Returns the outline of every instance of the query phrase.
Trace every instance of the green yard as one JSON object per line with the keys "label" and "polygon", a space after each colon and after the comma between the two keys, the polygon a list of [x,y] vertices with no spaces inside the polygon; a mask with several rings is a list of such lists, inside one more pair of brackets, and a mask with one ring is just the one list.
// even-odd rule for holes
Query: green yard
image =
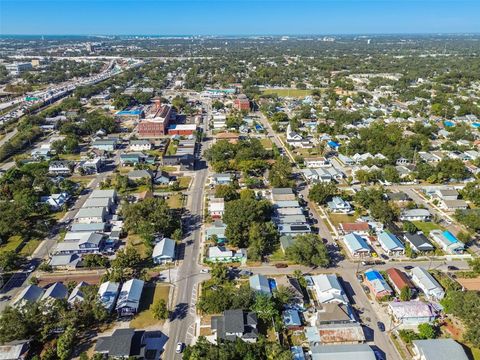
{"label": "green yard", "polygon": [[190,184],[190,182],[192,179],[191,177],[187,176],[183,176],[178,178],[179,185],[181,189],[187,189]]}
{"label": "green yard", "polygon": [[267,150],[273,149],[272,148],[273,144],[271,140],[268,138],[262,138],[261,141],[262,146]]}
{"label": "green yard", "polygon": [[171,209],[178,209],[183,207],[182,194],[178,193],[176,194],[172,195],[167,199],[167,203]]}
{"label": "green yard", "polygon": [[23,247],[20,252],[21,255],[26,256],[31,256],[35,250],[40,244],[43,241],[39,239],[33,239],[29,241],[23,246]]}
{"label": "green yard", "polygon": [[139,235],[135,234],[129,234],[126,241],[127,245],[127,246],[131,246],[135,248],[142,257],[145,257],[147,253],[147,248],[143,240]]}
{"label": "green yard", "polygon": [[130,328],[140,329],[144,329],[153,326],[157,326],[162,324],[165,320],[158,320],[154,319],[153,314],[151,308],[154,303],[163,298],[168,305],[168,298],[169,300],[170,284],[156,284],[156,286],[150,286],[146,285],[143,290],[140,303],[139,312],[130,323]]}
{"label": "green yard", "polygon": [[412,223],[421,231],[427,236],[428,236],[431,231],[434,230],[439,229],[443,230],[443,228],[439,225],[432,222],[413,221]]}
{"label": "green yard", "polygon": [[277,96],[282,97],[293,97],[302,98],[307,96],[311,94],[312,92],[311,90],[293,89],[266,89],[262,90],[263,95],[264,94],[277,94]]}
{"label": "green yard", "polygon": [[330,219],[331,221],[334,225],[336,228],[341,223],[350,223],[355,222],[358,218],[358,216],[354,214],[353,215],[341,214],[329,214]]}
{"label": "green yard", "polygon": [[22,237],[18,236],[13,236],[9,238],[5,244],[0,245],[0,253],[6,252],[9,251],[14,251],[21,245],[22,241]]}

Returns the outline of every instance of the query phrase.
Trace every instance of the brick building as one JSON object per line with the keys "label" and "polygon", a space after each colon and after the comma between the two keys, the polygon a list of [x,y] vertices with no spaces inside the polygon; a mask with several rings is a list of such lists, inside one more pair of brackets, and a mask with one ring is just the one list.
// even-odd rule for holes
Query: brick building
{"label": "brick building", "polygon": [[144,138],[155,138],[163,136],[167,134],[169,122],[172,115],[172,111],[170,105],[162,105],[160,99],[156,99],[154,105],[150,109],[145,119],[141,120],[138,126],[138,133],[139,137]]}
{"label": "brick building", "polygon": [[234,102],[234,106],[237,110],[244,111],[249,111],[250,109],[250,102],[248,98],[244,95],[240,95]]}

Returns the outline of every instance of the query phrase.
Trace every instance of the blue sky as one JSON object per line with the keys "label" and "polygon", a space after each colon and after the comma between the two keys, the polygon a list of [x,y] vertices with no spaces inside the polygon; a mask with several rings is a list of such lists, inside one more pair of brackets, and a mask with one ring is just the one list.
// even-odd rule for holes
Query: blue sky
{"label": "blue sky", "polygon": [[196,35],[308,34],[398,33],[445,33],[480,32],[480,0],[299,0],[295,1],[285,0],[196,0],[192,1],[176,0],[165,1],[125,0],[110,1],[100,0],[92,1],[70,0],[44,1],[0,0],[0,34],[149,34],[160,35],[189,34]]}

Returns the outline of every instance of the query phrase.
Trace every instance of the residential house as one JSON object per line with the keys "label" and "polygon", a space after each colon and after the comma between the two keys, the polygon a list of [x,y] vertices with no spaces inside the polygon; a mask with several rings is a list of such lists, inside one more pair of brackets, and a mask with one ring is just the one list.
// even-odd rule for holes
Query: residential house
{"label": "residential house", "polygon": [[300,315],[298,311],[294,309],[287,309],[282,312],[282,319],[286,329],[293,331],[301,330],[303,327],[302,321]]}
{"label": "residential house", "polygon": [[233,179],[233,178],[232,174],[228,173],[220,173],[212,175],[212,180],[213,184],[218,185],[227,185],[231,183]]}
{"label": "residential house", "polygon": [[429,210],[425,209],[403,209],[401,212],[400,216],[400,220],[405,221],[430,221],[431,219],[431,214]]}
{"label": "residential house", "polygon": [[447,230],[443,231],[437,229],[430,232],[430,236],[442,249],[444,251],[450,254],[459,254],[463,253],[465,249],[465,245],[456,238],[452,233]]}
{"label": "residential house", "polygon": [[120,284],[115,282],[108,281],[103,283],[99,286],[98,295],[101,304],[110,312],[113,310],[115,303],[119,293]]}
{"label": "residential house", "polygon": [[55,283],[50,286],[50,287],[46,289],[42,296],[41,301],[51,302],[57,300],[63,299],[67,299],[68,297],[68,290],[67,288],[64,284],[59,282],[55,282]]}
{"label": "residential house", "polygon": [[140,152],[130,152],[128,153],[124,153],[120,154],[120,164],[123,166],[133,166],[143,162],[147,159],[146,155]]}
{"label": "residential house", "polygon": [[371,255],[371,250],[369,246],[366,241],[362,237],[355,233],[349,233],[343,237],[343,242],[349,252],[351,256],[363,258]]}
{"label": "residential house", "polygon": [[49,173],[55,175],[69,176],[72,172],[72,168],[69,163],[70,162],[64,161],[51,161],[49,164]]}
{"label": "residential house", "polygon": [[334,302],[338,303],[349,304],[349,302],[345,292],[339,281],[338,277],[333,274],[319,274],[311,277],[313,282],[313,287],[318,302],[322,304]]}
{"label": "residential house", "polygon": [[173,262],[175,258],[175,248],[176,242],[173,240],[168,238],[164,238],[155,245],[152,254],[153,262],[156,264],[163,264],[169,262]]}
{"label": "residential house", "polygon": [[76,269],[81,259],[80,255],[74,253],[72,254],[56,254],[52,255],[49,264],[53,269],[59,269],[72,270]]}
{"label": "residential house", "polygon": [[22,290],[12,302],[12,306],[17,307],[21,307],[28,303],[32,303],[36,302],[42,298],[44,291],[45,290],[35,285],[28,285],[27,287]]}
{"label": "residential house", "polygon": [[406,243],[408,243],[413,251],[418,252],[429,251],[433,251],[435,248],[427,238],[422,232],[412,233],[406,232],[403,236],[404,239]]}
{"label": "residential house", "polygon": [[341,223],[339,224],[339,228],[342,234],[346,235],[352,233],[365,236],[369,234],[370,230],[370,226],[369,226],[368,222],[357,222],[355,223]]}
{"label": "residential house", "polygon": [[222,246],[212,246],[214,247],[209,247],[208,252],[208,256],[207,260],[211,262],[229,262],[244,261],[246,258],[246,249],[240,249],[236,252],[229,250]]}
{"label": "residential house", "polygon": [[95,174],[99,173],[101,170],[104,164],[104,158],[100,157],[94,157],[96,158],[81,161],[78,163],[76,171],[80,172],[82,168],[86,175]]}
{"label": "residential house", "polygon": [[266,276],[259,274],[258,274],[251,276],[249,279],[250,288],[254,291],[258,293],[266,295],[271,296],[272,294],[270,286],[269,281]]}
{"label": "residential house", "polygon": [[275,203],[285,201],[296,201],[295,195],[292,189],[290,188],[273,188],[271,192],[271,198],[273,203]]}
{"label": "residential house", "polygon": [[411,277],[414,284],[425,294],[428,299],[439,301],[444,297],[445,293],[442,287],[428,271],[423,268],[419,267],[414,267],[411,271]]}
{"label": "residential house", "polygon": [[365,336],[361,325],[356,322],[354,312],[349,304],[331,303],[326,304],[322,304],[320,308],[318,309],[315,323],[319,338],[319,343],[324,345],[337,344],[353,344],[365,342]]}
{"label": "residential house", "polygon": [[376,298],[382,298],[386,296],[390,296],[394,293],[388,284],[381,274],[377,270],[373,269],[368,269],[370,270],[365,271],[365,283],[369,288]]}
{"label": "residential house", "polygon": [[82,207],[83,209],[90,208],[104,208],[106,213],[111,213],[112,207],[113,207],[113,203],[112,199],[107,197],[103,198],[93,198],[89,197],[85,202]]}
{"label": "residential house", "polygon": [[144,284],[144,280],[135,279],[131,279],[124,283],[119,294],[116,306],[116,310],[120,316],[129,316],[133,315],[137,313],[140,302],[142,292]]}
{"label": "residential house", "polygon": [[242,310],[225,310],[222,316],[213,316],[211,320],[211,328],[216,334],[218,340],[222,340],[235,341],[237,338],[247,342],[256,342],[258,335],[257,327],[258,323],[257,315],[253,312],[249,312]]}
{"label": "residential house", "polygon": [[394,256],[403,255],[405,252],[405,247],[397,237],[393,234],[386,231],[382,231],[378,236],[378,241],[383,250],[390,256]]}
{"label": "residential house", "polygon": [[331,166],[331,164],[329,160],[324,157],[320,157],[318,158],[305,158],[304,161],[306,167],[309,168],[318,168],[326,166]]}
{"label": "residential house", "polygon": [[217,241],[220,243],[226,242],[226,238],[225,233],[227,225],[222,222],[223,221],[217,220],[215,221],[214,221],[213,225],[207,228],[205,232],[206,232],[206,239],[209,240],[212,236],[216,236],[217,237]]}
{"label": "residential house", "polygon": [[149,140],[143,139],[139,139],[141,140],[130,140],[129,145],[129,150],[136,152],[138,152],[147,151],[152,149],[152,144]]}
{"label": "residential house", "polygon": [[411,326],[413,325],[417,326],[423,323],[430,323],[434,321],[436,317],[435,313],[430,305],[421,301],[396,301],[388,304],[388,312],[393,316],[394,320],[397,325]]}
{"label": "residential house", "polygon": [[460,199],[455,199],[457,200],[443,200],[443,202],[439,205],[444,209],[446,209],[451,211],[458,210],[464,210],[468,209],[468,205],[464,200]]}
{"label": "residential house", "polygon": [[145,355],[144,343],[145,337],[145,331],[139,331],[132,329],[125,328],[123,329],[116,329],[111,336],[98,337],[95,347],[95,353],[102,354],[110,359],[143,359]]}
{"label": "residential house", "polygon": [[76,223],[101,223],[105,222],[106,218],[106,211],[104,207],[96,207],[94,208],[81,208],[74,217]]}
{"label": "residential house", "polygon": [[97,189],[95,190],[93,190],[89,197],[90,198],[111,198],[114,204],[115,203],[116,203],[118,198],[117,193],[115,189],[107,189],[103,190]]}
{"label": "residential house", "polygon": [[104,246],[104,235],[99,233],[89,232],[81,232],[77,233],[71,232],[67,232],[65,236],[64,241],[57,243],[54,253],[57,254],[71,254],[94,253],[98,253],[102,251]]}
{"label": "residential house", "polygon": [[135,182],[144,180],[149,185],[152,179],[152,175],[151,171],[142,169],[140,170],[134,170],[130,171],[127,175],[128,180]]}
{"label": "residential house", "polygon": [[86,282],[82,281],[77,284],[77,285],[72,291],[68,298],[68,303],[72,305],[78,302],[83,302],[85,297],[85,293],[81,290],[88,286],[89,286]]}
{"label": "residential house", "polygon": [[412,340],[412,342],[414,355],[413,360],[467,360],[469,359],[461,345],[451,338],[447,338],[445,339]]}
{"label": "residential house", "polygon": [[210,216],[214,219],[221,219],[223,216],[225,209],[225,203],[223,198],[210,198],[208,204],[208,211]]}
{"label": "residential house", "polygon": [[299,235],[311,233],[311,227],[307,224],[283,224],[283,223],[278,226],[278,230],[280,234],[280,235],[284,236],[284,235],[293,237]]}
{"label": "residential house", "polygon": [[64,192],[56,194],[52,194],[48,196],[43,196],[40,198],[40,202],[49,205],[50,209],[54,211],[57,211],[63,208],[64,205],[69,201],[70,197],[69,193]]}
{"label": "residential house", "polygon": [[110,152],[115,150],[117,146],[118,139],[114,138],[109,138],[105,139],[98,139],[93,142],[91,146],[91,147],[95,149],[102,150]]}
{"label": "residential house", "polygon": [[334,196],[331,201],[327,203],[328,208],[331,212],[348,214],[352,212],[353,211],[352,207],[349,202],[346,201],[341,198],[342,197]]}
{"label": "residential house", "polygon": [[290,350],[292,354],[292,360],[304,360],[306,359],[305,356],[303,349],[301,346],[292,346],[290,349]]}
{"label": "residential house", "polygon": [[376,356],[374,352],[369,345],[365,344],[340,344],[336,345],[316,345],[311,348],[311,359],[314,360],[377,360]]}
{"label": "residential house", "polygon": [[28,358],[28,354],[30,349],[30,340],[14,340],[14,341],[3,343],[5,344],[0,345],[0,360],[24,360]]}
{"label": "residential house", "polygon": [[289,304],[286,305],[289,307],[293,307],[299,309],[303,309],[305,297],[301,286],[296,278],[290,277],[285,275],[285,276],[278,277],[275,279],[277,287],[283,287],[289,289],[292,296],[291,297]]}
{"label": "residential house", "polygon": [[83,232],[95,232],[100,233],[105,231],[106,227],[106,223],[73,223],[70,228],[71,232],[76,232],[74,233]]}
{"label": "residential house", "polygon": [[398,295],[400,294],[403,288],[409,288],[412,295],[416,293],[416,289],[413,283],[407,275],[402,271],[396,268],[390,268],[386,270],[386,273],[390,282],[393,286]]}

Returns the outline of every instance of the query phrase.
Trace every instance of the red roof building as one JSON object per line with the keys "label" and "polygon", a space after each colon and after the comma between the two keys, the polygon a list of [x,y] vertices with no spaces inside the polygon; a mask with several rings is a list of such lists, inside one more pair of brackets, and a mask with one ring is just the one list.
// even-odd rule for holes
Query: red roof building
{"label": "red roof building", "polygon": [[387,270],[386,271],[387,275],[390,282],[393,286],[396,292],[399,294],[404,287],[409,287],[412,292],[416,292],[416,289],[413,283],[405,273],[400,270],[396,268],[391,268]]}
{"label": "red roof building", "polygon": [[250,109],[250,103],[249,99],[245,96],[239,96],[234,102],[234,106],[237,110],[244,111],[249,111]]}
{"label": "red roof building", "polygon": [[353,233],[361,234],[365,235],[369,233],[370,228],[368,223],[366,222],[359,222],[355,223],[342,223],[339,225],[340,229],[344,234]]}

